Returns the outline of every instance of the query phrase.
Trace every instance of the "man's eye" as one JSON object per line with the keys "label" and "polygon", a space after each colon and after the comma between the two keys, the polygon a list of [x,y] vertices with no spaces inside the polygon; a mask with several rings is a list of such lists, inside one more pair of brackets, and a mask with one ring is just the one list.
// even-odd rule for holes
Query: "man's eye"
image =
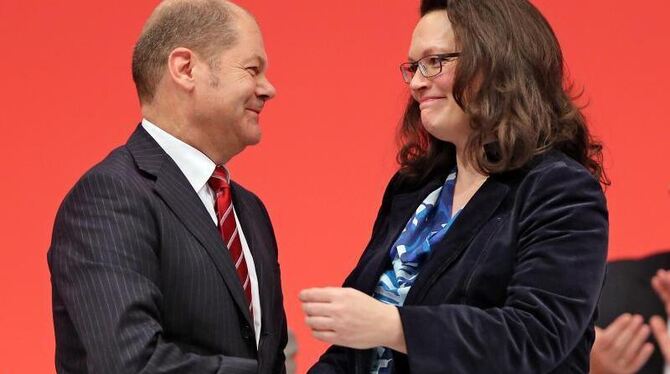
{"label": "man's eye", "polygon": [[259,74],[260,72],[260,71],[259,67],[255,66],[250,66],[252,67],[247,67],[246,70],[250,72],[254,76]]}

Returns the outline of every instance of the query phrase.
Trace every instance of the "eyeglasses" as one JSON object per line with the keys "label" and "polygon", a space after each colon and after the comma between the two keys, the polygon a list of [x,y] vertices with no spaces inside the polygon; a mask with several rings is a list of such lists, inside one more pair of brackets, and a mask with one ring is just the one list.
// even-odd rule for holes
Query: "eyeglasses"
{"label": "eyeglasses", "polygon": [[460,56],[460,52],[454,52],[452,53],[438,54],[425,56],[417,61],[404,63],[400,65],[400,68],[404,82],[409,84],[413,78],[418,69],[425,78],[430,78],[442,73],[442,67],[444,62],[448,62],[454,60]]}

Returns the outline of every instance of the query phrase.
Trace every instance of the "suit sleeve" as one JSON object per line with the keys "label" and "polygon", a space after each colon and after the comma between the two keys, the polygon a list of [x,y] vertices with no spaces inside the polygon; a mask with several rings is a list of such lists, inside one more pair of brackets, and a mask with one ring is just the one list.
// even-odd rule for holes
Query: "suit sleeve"
{"label": "suit sleeve", "polygon": [[56,217],[51,247],[48,256],[52,279],[54,298],[60,298],[86,354],[86,366],[90,373],[229,373],[250,374],[258,372],[256,360],[216,355],[201,355],[192,353],[163,334],[160,309],[161,301],[158,232],[147,193],[118,177],[99,173],[88,173],[75,187],[65,199]]}
{"label": "suit sleeve", "polygon": [[484,372],[537,373],[551,371],[573,350],[590,326],[604,277],[607,246],[608,225],[605,201],[599,184],[586,171],[559,164],[528,176],[517,192],[516,200],[519,207],[513,214],[517,223],[516,262],[504,307],[483,309],[465,305],[403,306],[399,310],[407,345],[409,365],[413,373],[430,373],[443,372],[446,367],[451,372],[465,373]]}

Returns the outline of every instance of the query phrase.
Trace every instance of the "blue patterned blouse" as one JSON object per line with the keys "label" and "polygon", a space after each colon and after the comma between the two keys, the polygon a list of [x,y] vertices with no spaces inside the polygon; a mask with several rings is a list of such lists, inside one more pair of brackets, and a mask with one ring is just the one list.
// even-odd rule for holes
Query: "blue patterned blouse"
{"label": "blue patterned blouse", "polygon": [[[390,250],[389,254],[392,260],[392,268],[383,273],[378,282],[373,296],[384,303],[398,306],[402,306],[409,291],[419,273],[424,261],[430,254],[432,245],[442,240],[460,211],[452,214],[453,197],[457,173],[454,169],[449,175],[443,185],[428,195],[419,206]],[[377,347],[374,352],[373,362],[370,370],[370,374],[383,374],[391,372],[392,354],[390,349],[383,347]]]}

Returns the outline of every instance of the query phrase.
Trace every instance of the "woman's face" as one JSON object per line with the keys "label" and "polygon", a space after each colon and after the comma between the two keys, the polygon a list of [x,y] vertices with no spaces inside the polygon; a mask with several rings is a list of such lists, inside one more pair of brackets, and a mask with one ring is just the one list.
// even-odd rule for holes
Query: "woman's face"
{"label": "woman's face", "polygon": [[[419,103],[422,123],[426,130],[435,137],[441,140],[449,142],[460,148],[464,146],[470,132],[469,119],[453,98],[452,91],[457,60],[442,62],[442,72],[436,76],[429,78],[425,78],[418,69],[410,83],[411,95]],[[413,32],[409,55],[410,62],[417,61],[425,56],[455,52],[460,52],[456,45],[453,30],[446,11],[433,11],[422,17],[417,24]]]}

